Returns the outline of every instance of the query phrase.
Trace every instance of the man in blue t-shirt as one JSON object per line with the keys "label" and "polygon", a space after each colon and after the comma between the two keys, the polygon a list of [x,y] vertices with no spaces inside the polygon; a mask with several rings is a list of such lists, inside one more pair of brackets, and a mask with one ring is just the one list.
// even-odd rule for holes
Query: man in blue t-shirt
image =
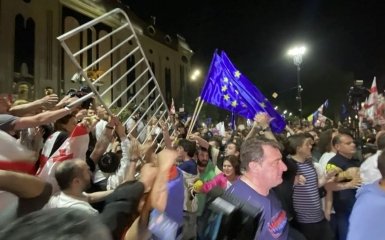
{"label": "man in blue t-shirt", "polygon": [[178,166],[179,169],[190,174],[197,175],[197,162],[193,158],[196,152],[196,147],[195,143],[192,142],[185,139],[180,139],[178,143],[177,151],[178,153],[178,161],[182,161],[181,162]]}
{"label": "man in blue t-shirt", "polygon": [[260,233],[254,239],[271,240],[284,240],[288,238],[288,223],[286,213],[282,208],[280,203],[271,189],[282,182],[282,173],[287,170],[287,166],[283,163],[279,145],[275,142],[265,139],[249,138],[242,144],[240,157],[241,161],[241,168],[244,174],[226,191],[242,200],[246,201],[257,208],[262,207],[263,211],[263,219],[265,223],[262,227]]}
{"label": "man in blue t-shirt", "polygon": [[182,170],[184,185],[184,222],[182,236],[183,234],[183,239],[195,239],[197,231],[196,229],[197,225],[197,218],[196,214],[197,208],[197,201],[194,195],[192,195],[192,189],[193,185],[198,173],[197,168],[197,161],[193,158],[196,152],[196,143],[192,142],[185,139],[180,139],[178,143],[177,151],[178,155],[178,160],[183,162],[178,165],[178,169]]}

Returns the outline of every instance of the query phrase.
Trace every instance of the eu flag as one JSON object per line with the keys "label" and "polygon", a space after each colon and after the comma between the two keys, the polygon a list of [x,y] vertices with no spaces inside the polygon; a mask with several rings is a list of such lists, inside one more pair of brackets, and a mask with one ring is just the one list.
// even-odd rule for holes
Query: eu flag
{"label": "eu flag", "polygon": [[248,119],[253,119],[257,112],[265,112],[269,114],[272,119],[270,123],[270,126],[273,131],[278,133],[283,131],[286,125],[285,121],[281,115],[277,112],[274,109],[268,100],[263,95],[258,88],[251,83],[247,78],[236,69],[224,52],[219,55],[215,52],[207,78],[201,92],[201,98],[206,102],[235,113]]}

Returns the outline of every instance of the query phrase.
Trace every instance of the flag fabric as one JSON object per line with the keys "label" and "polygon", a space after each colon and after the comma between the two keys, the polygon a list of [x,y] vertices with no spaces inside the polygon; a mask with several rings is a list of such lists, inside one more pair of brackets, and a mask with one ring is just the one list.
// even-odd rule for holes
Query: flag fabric
{"label": "flag fabric", "polygon": [[[36,156],[34,151],[31,151],[22,145],[14,138],[4,131],[0,130],[0,169],[7,171],[12,171],[30,174],[35,174],[35,168]],[[17,217],[18,212],[19,198],[15,195],[9,192],[4,191],[0,191],[0,224],[4,226],[15,220]]]}
{"label": "flag fabric", "polygon": [[57,131],[55,132],[49,136],[45,142],[40,154],[39,161],[39,169],[43,169],[44,166],[48,160],[52,151],[54,145],[57,139],[61,132],[59,131]]}
{"label": "flag fabric", "polygon": [[86,152],[88,148],[89,141],[89,137],[87,129],[83,124],[78,124],[69,136],[54,154],[52,154],[43,166],[38,169],[37,175],[53,185],[53,193],[60,191],[56,181],[55,176],[55,172],[58,164],[63,161],[78,158],[86,160]]}
{"label": "flag fabric", "polygon": [[5,132],[0,130],[0,169],[10,171],[25,172],[23,173],[35,174],[35,165],[36,159],[35,152],[29,150],[19,143],[18,144],[17,140]]}
{"label": "flag fabric", "polygon": [[170,114],[174,114],[177,112],[175,110],[174,99],[172,98],[170,109]]}
{"label": "flag fabric", "polygon": [[370,93],[368,98],[367,107],[366,105],[367,116],[368,120],[374,121],[376,120],[376,116],[378,97],[378,93],[376,83],[376,77],[374,77],[370,90]]}
{"label": "flag fabric", "polygon": [[385,123],[385,99],[383,95],[384,94],[378,94],[378,100],[376,113],[377,117],[377,124],[382,125],[384,125]]}
{"label": "flag fabric", "polygon": [[314,112],[307,117],[308,122],[310,122],[314,125],[318,118],[318,114],[319,114],[318,110]]}
{"label": "flag fabric", "polygon": [[318,109],[307,117],[307,120],[313,124],[315,126],[321,126],[326,121],[327,117],[323,115],[324,108],[327,108],[329,103],[327,99]]}
{"label": "flag fabric", "polygon": [[252,84],[248,79],[235,68],[223,50],[221,56],[215,52],[206,80],[200,95],[203,101],[224,109],[246,118],[249,119],[253,119],[256,114],[260,112],[265,112],[269,114],[271,118],[270,126],[273,132],[280,133],[285,129],[286,124],[284,119],[272,106],[268,100],[260,91],[257,87]]}
{"label": "flag fabric", "polygon": [[225,129],[224,122],[219,122],[218,125],[217,123],[215,128],[217,129],[220,136],[225,136]]}

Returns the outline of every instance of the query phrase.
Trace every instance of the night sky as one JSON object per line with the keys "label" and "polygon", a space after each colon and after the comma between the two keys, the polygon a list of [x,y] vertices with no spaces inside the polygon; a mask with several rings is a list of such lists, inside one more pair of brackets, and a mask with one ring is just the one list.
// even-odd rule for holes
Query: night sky
{"label": "night sky", "polygon": [[[201,67],[206,74],[215,49],[224,50],[240,71],[256,84],[271,101],[283,108],[287,108],[295,113],[298,105],[295,99],[296,90],[291,88],[296,87],[296,67],[286,53],[292,45],[304,43],[308,50],[303,60],[301,75],[301,81],[303,88],[303,115],[308,115],[328,98],[330,105],[326,112],[331,119],[337,116],[342,103],[347,100],[347,92],[355,79],[363,79],[365,87],[369,88],[375,75],[379,91],[383,91],[385,76],[385,1],[379,1],[335,0],[331,1],[311,0],[296,1],[284,0],[258,0],[184,1],[167,0],[163,1],[133,0],[122,0],[141,18],[150,22],[150,16],[156,16],[156,26],[166,33],[182,35],[195,53],[192,62],[192,67]],[[270,97],[273,92],[279,92],[277,100]]]}

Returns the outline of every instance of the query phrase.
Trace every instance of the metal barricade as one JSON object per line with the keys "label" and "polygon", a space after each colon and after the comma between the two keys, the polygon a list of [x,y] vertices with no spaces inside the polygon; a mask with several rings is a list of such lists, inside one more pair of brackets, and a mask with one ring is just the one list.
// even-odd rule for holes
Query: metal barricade
{"label": "metal barricade", "polygon": [[[148,132],[153,136],[153,132],[147,131],[149,123],[153,117],[157,117],[156,125],[161,118],[168,119],[169,112],[166,102],[153,72],[131,22],[126,13],[121,9],[115,9],[78,27],[62,35],[57,38],[68,56],[75,65],[79,75],[91,89],[96,99],[103,105],[109,114],[113,114],[112,109],[119,109],[114,113],[120,117],[125,124],[140,112],[141,114],[128,132],[132,133],[133,129],[137,127],[139,123],[145,119],[148,121],[144,126],[137,134],[137,138],[142,142],[149,140]],[[90,30],[99,24],[107,24],[112,22],[116,23],[107,34],[92,41],[83,46],[77,48],[67,43],[74,37],[78,37],[85,32]],[[93,76],[88,73],[94,69],[98,69],[98,65],[104,61],[109,60],[109,68]],[[81,59],[85,58],[90,51],[95,51],[99,53],[95,60],[86,65]],[[97,48],[105,41],[111,42],[111,48],[102,53]],[[127,62],[131,56],[138,58],[130,67]],[[133,73],[135,79],[129,82],[128,75]],[[101,90],[99,86],[102,81],[107,82]],[[130,114],[125,115],[125,119],[122,119],[123,113],[129,110]],[[159,133],[154,137],[153,142],[158,138]],[[110,96],[110,100],[106,101],[105,96]],[[133,94],[128,98],[129,91]],[[162,138],[157,141],[163,142]]]}

